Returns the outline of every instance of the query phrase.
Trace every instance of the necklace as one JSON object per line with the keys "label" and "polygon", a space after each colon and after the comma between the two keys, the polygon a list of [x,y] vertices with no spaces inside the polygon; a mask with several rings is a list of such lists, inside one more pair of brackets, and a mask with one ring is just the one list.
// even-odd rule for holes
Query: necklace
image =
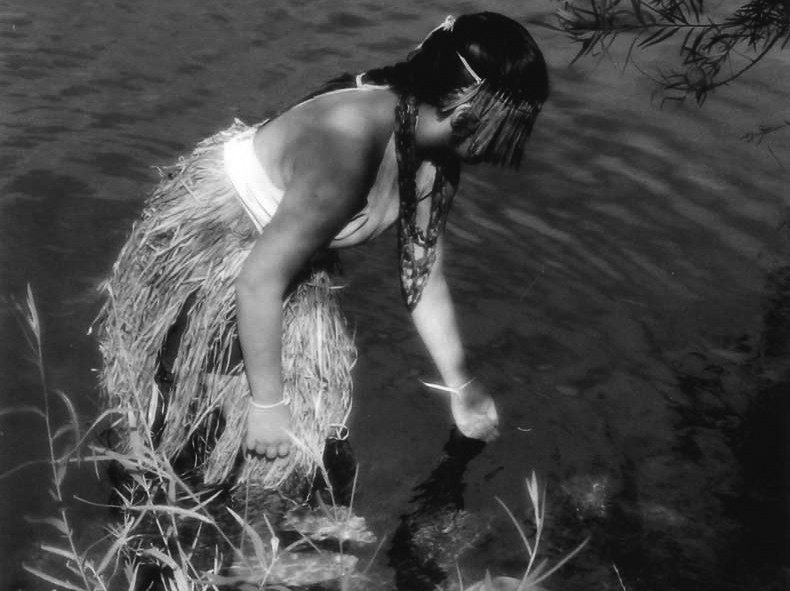
{"label": "necklace", "polygon": [[[418,304],[436,258],[436,247],[439,237],[443,233],[455,190],[453,183],[449,183],[444,166],[436,164],[436,172],[433,186],[428,196],[417,198],[416,176],[422,162],[417,158],[415,134],[418,111],[415,97],[405,96],[400,99],[395,111],[395,138],[399,180],[399,193],[400,205],[398,229],[398,242],[401,288],[402,294],[408,308],[411,312]],[[422,200],[430,197],[430,215],[424,229],[417,223],[417,206]]]}

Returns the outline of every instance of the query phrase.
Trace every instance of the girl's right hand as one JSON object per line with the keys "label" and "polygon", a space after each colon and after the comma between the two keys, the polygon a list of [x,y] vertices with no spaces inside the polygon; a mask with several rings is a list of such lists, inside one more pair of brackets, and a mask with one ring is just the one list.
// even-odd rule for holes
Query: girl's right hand
{"label": "girl's right hand", "polygon": [[247,419],[247,428],[245,443],[247,450],[260,456],[264,456],[271,460],[289,455],[291,446],[291,440],[289,434],[291,423],[291,416],[288,407],[283,404],[266,409],[258,408],[250,404]]}

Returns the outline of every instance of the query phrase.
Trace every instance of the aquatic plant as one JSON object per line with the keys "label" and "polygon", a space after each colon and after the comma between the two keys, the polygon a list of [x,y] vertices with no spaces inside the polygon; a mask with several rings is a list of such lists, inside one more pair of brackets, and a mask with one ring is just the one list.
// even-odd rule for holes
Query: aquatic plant
{"label": "aquatic plant", "polygon": [[545,521],[545,489],[540,490],[536,475],[533,471],[530,478],[526,478],[526,486],[530,503],[532,507],[535,524],[535,531],[531,540],[513,513],[503,501],[497,497],[497,500],[506,512],[516,528],[525,547],[528,559],[524,574],[521,578],[502,576],[492,577],[488,571],[485,578],[469,587],[464,591],[543,591],[542,583],[563,566],[585,547],[590,538],[585,540],[553,566],[549,567],[548,560],[544,559],[536,564]]}
{"label": "aquatic plant", "polygon": [[[318,549],[310,540],[314,533],[322,540],[342,532],[342,541],[368,543],[375,539],[366,528],[363,519],[354,516],[350,508],[324,505],[322,527],[312,532],[300,527],[298,514],[290,514],[290,524],[302,537],[283,549],[272,524],[262,512],[262,527],[253,527],[248,518],[245,497],[243,516],[227,505],[227,489],[192,486],[154,446],[151,424],[139,423],[134,444],[123,451],[88,441],[94,433],[126,419],[121,409],[110,409],[101,414],[85,433],[81,433],[75,407],[64,393],[56,392],[69,413],[68,425],[55,429],[43,357],[41,325],[32,291],[28,286],[26,302],[19,306],[25,322],[25,332],[38,369],[43,405],[3,410],[0,416],[18,412],[29,412],[41,417],[46,427],[53,486],[51,495],[57,507],[55,515],[32,520],[53,527],[59,541],[40,545],[44,558],[36,564],[23,564],[26,571],[56,588],[78,591],[104,591],[122,588],[137,589],[155,581],[168,591],[203,591],[227,584],[283,589],[292,584],[309,584],[347,577],[357,562],[353,556]],[[107,527],[105,535],[86,549],[80,548],[79,534],[69,517],[68,500],[63,484],[70,466],[76,463],[93,464],[98,475],[100,466],[112,465],[124,478],[114,489],[113,502],[109,506],[121,516]],[[58,449],[66,435],[71,436],[63,451]],[[30,464],[26,463],[0,476],[5,477]],[[299,552],[307,546],[312,552]]]}
{"label": "aquatic plant", "polygon": [[[57,533],[60,540],[58,544],[42,544],[41,551],[59,558],[67,571],[66,575],[52,574],[30,565],[25,565],[25,569],[34,575],[60,588],[80,590],[103,590],[107,589],[95,565],[86,559],[78,550],[75,531],[68,514],[63,483],[66,476],[68,466],[74,457],[75,448],[81,439],[79,424],[74,406],[65,394],[57,392],[69,415],[70,423],[56,430],[53,425],[46,375],[44,367],[40,320],[32,291],[28,284],[26,302],[20,307],[25,323],[25,335],[33,354],[40,382],[43,408],[29,407],[10,409],[2,414],[13,412],[32,412],[43,419],[47,433],[49,458],[47,462],[52,473],[52,487],[49,492],[58,509],[53,516],[41,518],[30,518],[30,521],[51,526]],[[73,440],[69,449],[59,453],[55,447],[63,437],[70,434]],[[77,583],[71,582],[72,577]]]}
{"label": "aquatic plant", "polygon": [[[322,458],[314,457],[331,501],[326,504],[318,491],[313,496],[318,507],[308,508],[306,502],[289,499],[267,489],[251,487],[249,479],[232,489],[192,485],[154,444],[151,427],[143,413],[134,444],[121,451],[91,441],[95,433],[126,420],[122,409],[105,410],[83,434],[74,405],[62,391],[56,395],[67,410],[69,421],[65,426],[55,429],[44,365],[41,326],[32,291],[28,286],[26,302],[21,307],[41,386],[42,408],[26,407],[0,411],[0,416],[15,412],[30,412],[43,418],[49,443],[49,458],[55,515],[32,520],[53,527],[58,541],[39,546],[45,558],[34,564],[23,564],[25,570],[54,588],[76,591],[143,590],[154,584],[167,591],[210,591],[231,585],[236,588],[288,590],[290,586],[312,586],[333,581],[344,591],[370,588],[367,572],[381,547],[383,539],[364,570],[358,568],[356,556],[346,551],[348,544],[369,544],[377,541],[362,518],[352,513],[357,473],[347,507],[338,502]],[[63,485],[70,465],[92,464],[98,477],[100,466],[112,465],[124,478],[115,485],[113,502],[105,507],[114,509],[119,517],[105,527],[105,536],[82,549],[78,532],[69,516],[69,499]],[[522,579],[488,575],[465,591],[540,591],[543,582],[582,549],[587,540],[549,569],[546,560],[536,563],[545,517],[545,499],[534,473],[526,482],[536,527],[532,542],[505,503],[500,502],[517,528],[527,552],[528,564]],[[282,538],[289,532],[298,538],[284,546]],[[326,541],[337,542],[337,551],[325,549]],[[312,447],[296,439],[293,444],[309,451]],[[279,516],[278,523],[272,523],[269,516]],[[6,477],[27,463],[0,476]]]}
{"label": "aquatic plant", "polygon": [[[790,45],[790,4],[785,0],[741,0],[722,10],[712,12],[709,5],[701,0],[589,0],[585,2],[563,0],[555,13],[556,23],[542,23],[549,28],[561,32],[580,47],[573,61],[585,56],[608,52],[616,38],[630,35],[630,44],[625,57],[625,64],[633,62],[635,48],[645,49],[679,39],[679,63],[670,65],[668,71],[659,71],[657,81],[669,100],[682,101],[691,95],[700,105],[713,92],[745,74],[772,52],[782,51]],[[790,127],[790,121],[783,121],[774,130]],[[771,132],[770,127],[762,130]]]}

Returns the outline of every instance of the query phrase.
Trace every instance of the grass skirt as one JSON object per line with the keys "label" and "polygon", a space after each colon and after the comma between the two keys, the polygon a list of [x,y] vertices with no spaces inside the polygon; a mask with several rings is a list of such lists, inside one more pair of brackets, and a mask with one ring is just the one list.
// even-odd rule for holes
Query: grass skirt
{"label": "grass skirt", "polygon": [[[101,385],[106,405],[120,414],[116,426],[124,451],[155,449],[173,460],[188,449],[197,450],[194,464],[206,483],[226,482],[229,478],[253,481],[272,488],[281,486],[290,477],[311,477],[320,464],[326,439],[344,432],[351,404],[351,370],[357,354],[339,308],[337,291],[326,268],[312,269],[284,300],[282,370],[285,394],[291,399],[292,429],[296,441],[288,457],[271,462],[241,455],[250,393],[242,362],[218,372],[209,363],[210,351],[229,352],[237,338],[234,282],[258,234],[243,208],[223,167],[223,143],[240,133],[252,133],[252,129],[237,121],[232,127],[200,143],[189,157],[162,171],[163,179],[154,191],[102,288],[107,297],[97,324],[103,362]],[[172,384],[165,393],[156,379],[162,349],[169,332],[185,310],[186,320],[172,371]]]}

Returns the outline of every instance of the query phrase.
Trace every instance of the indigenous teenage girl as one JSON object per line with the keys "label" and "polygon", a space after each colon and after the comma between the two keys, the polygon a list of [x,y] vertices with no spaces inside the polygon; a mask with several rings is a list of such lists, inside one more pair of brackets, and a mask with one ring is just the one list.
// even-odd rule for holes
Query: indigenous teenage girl
{"label": "indigenous teenage girl", "polygon": [[[103,384],[110,401],[126,410],[129,431],[156,424],[157,436],[149,440],[170,454],[177,454],[197,432],[197,425],[211,426],[223,459],[205,462],[206,481],[226,479],[241,447],[259,457],[262,464],[288,463],[301,449],[290,436],[318,426],[302,424],[317,419],[298,410],[283,354],[283,343],[294,320],[283,300],[292,297],[295,285],[316,285],[300,275],[321,251],[342,249],[368,242],[393,224],[397,225],[401,291],[416,327],[443,380],[457,428],[468,437],[489,440],[497,436],[498,418],[494,399],[468,369],[444,272],[442,235],[463,162],[519,166],[525,142],[548,94],[548,76],[542,53],[522,25],[497,13],[480,13],[447,18],[403,61],[392,66],[340,77],[272,119],[251,128],[240,123],[206,141],[171,170],[149,200],[106,285],[108,298],[101,317],[101,345],[105,358]],[[243,361],[229,362],[239,342]],[[300,400],[302,407],[318,407],[320,400]],[[212,411],[221,411],[222,421],[209,420]],[[162,365],[169,379],[163,395]],[[176,347],[170,346],[178,324]],[[328,381],[316,375],[316,385]]]}

